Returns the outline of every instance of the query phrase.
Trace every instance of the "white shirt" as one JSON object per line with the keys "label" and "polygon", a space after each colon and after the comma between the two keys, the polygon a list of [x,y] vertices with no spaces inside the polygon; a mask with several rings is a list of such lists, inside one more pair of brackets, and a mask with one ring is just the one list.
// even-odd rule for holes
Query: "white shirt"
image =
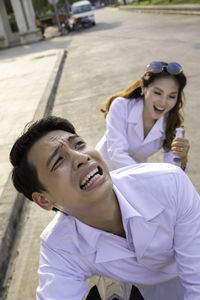
{"label": "white shirt", "polygon": [[82,300],[87,290],[86,279],[96,274],[106,276],[122,282],[130,282],[138,287],[146,300],[200,300],[200,199],[191,182],[181,169],[170,164],[158,164],[140,164],[131,166],[111,172],[113,187],[118,199],[121,211],[124,229],[126,233],[126,239],[104,231],[89,226],[72,217],[59,212],[41,235],[41,252],[39,272],[39,286],[37,290],[37,300]]}
{"label": "white shirt", "polygon": [[[143,108],[144,104],[142,98],[138,99],[134,99],[116,98],[112,103],[106,119],[107,126],[106,133],[98,143],[96,147],[106,162],[110,170],[114,170],[135,163],[140,163],[147,162],[149,157],[153,154],[162,149],[163,142],[165,137],[166,115],[157,120],[153,127],[144,139],[143,114]],[[164,162],[173,163],[173,155],[171,151],[167,152],[164,152]]]}

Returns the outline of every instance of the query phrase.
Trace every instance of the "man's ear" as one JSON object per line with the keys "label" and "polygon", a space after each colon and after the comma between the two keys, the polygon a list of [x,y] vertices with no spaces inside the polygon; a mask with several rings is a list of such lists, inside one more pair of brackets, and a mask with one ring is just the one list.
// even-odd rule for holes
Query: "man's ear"
{"label": "man's ear", "polygon": [[51,201],[44,196],[44,194],[38,192],[34,192],[32,195],[32,197],[33,201],[41,207],[46,210],[52,210],[53,206],[54,207]]}

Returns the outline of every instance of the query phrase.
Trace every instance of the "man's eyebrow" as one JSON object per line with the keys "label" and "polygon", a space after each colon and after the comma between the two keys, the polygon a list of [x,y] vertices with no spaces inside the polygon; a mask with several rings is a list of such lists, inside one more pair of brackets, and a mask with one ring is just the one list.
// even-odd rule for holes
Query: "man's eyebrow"
{"label": "man's eyebrow", "polygon": [[57,154],[60,149],[63,145],[64,144],[61,144],[57,147],[56,148],[53,152],[49,157],[46,164],[46,166],[47,168],[53,159]]}
{"label": "man's eyebrow", "polygon": [[[59,144],[57,148],[56,146],[56,148],[50,156],[47,161],[46,166],[47,168],[51,162],[63,145],[64,144],[60,144],[60,146]],[[79,137],[76,133],[75,135],[69,136],[67,139],[67,140],[69,143],[75,139],[75,138]]]}

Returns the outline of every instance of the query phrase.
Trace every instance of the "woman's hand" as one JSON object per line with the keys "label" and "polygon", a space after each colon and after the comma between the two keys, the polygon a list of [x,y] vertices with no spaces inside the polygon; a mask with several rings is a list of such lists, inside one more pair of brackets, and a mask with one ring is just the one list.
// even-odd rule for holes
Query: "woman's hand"
{"label": "woman's hand", "polygon": [[190,146],[189,144],[189,140],[184,138],[175,138],[172,142],[171,149],[173,153],[175,156],[179,156],[181,159],[182,160],[187,159],[188,154]]}
{"label": "woman's hand", "polygon": [[173,153],[174,156],[177,156],[181,158],[181,167],[184,171],[185,169],[187,164],[188,158],[187,159],[190,146],[189,144],[189,140],[184,138],[185,130],[183,132],[183,138],[174,138],[171,145],[171,149]]}

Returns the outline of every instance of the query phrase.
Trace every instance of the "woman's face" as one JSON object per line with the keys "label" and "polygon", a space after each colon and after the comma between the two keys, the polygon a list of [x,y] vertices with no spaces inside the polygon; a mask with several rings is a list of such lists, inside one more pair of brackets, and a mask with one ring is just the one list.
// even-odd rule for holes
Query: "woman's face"
{"label": "woman's face", "polygon": [[143,112],[145,117],[151,119],[155,121],[168,112],[176,105],[178,95],[179,87],[178,83],[176,81],[173,77],[165,77],[154,80],[148,87],[143,87],[144,99],[144,110]]}

